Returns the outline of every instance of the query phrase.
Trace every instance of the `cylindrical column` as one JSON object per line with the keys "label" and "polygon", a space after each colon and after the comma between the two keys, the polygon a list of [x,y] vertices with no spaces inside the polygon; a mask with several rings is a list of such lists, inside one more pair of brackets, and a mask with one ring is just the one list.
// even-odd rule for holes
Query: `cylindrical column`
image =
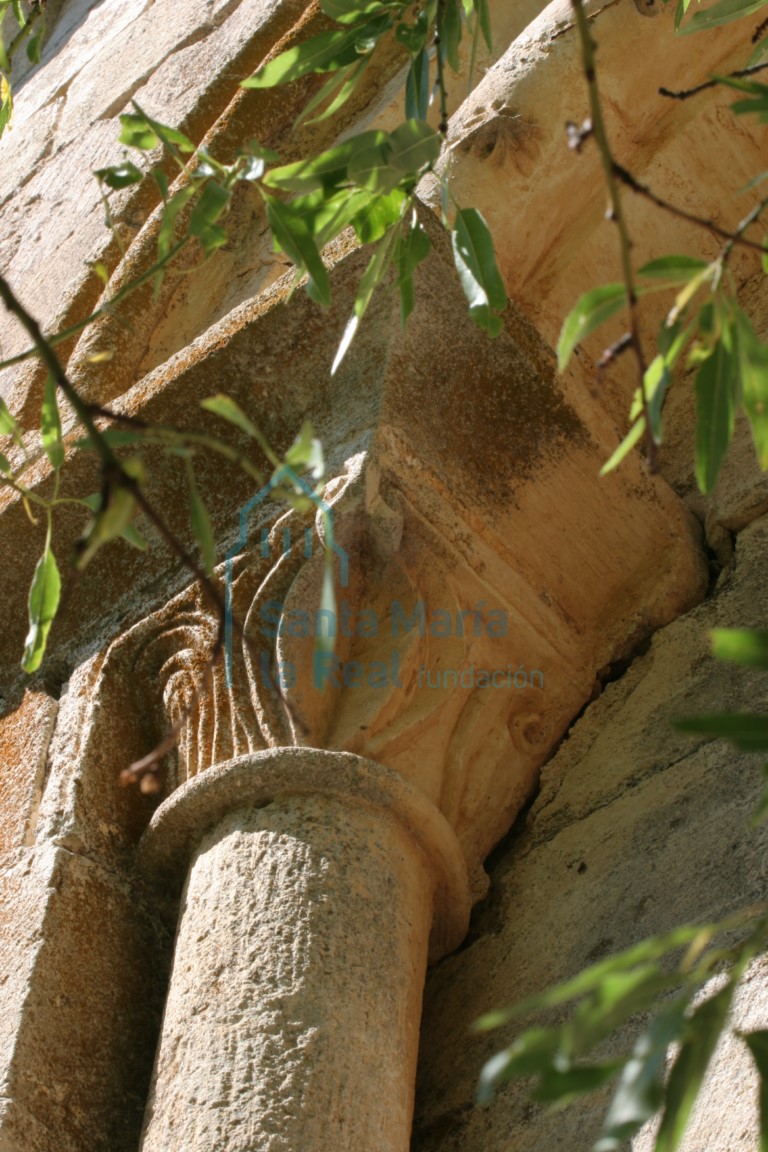
{"label": "cylindrical column", "polygon": [[459,850],[449,826],[429,802],[394,773],[355,756],[289,748],[242,758],[195,777],[160,808],[144,844],[143,859],[155,869],[191,859],[182,904],[169,989],[142,1144],[143,1152],[408,1152],[422,993],[433,920],[439,953],[457,944],[465,931],[469,904]]}

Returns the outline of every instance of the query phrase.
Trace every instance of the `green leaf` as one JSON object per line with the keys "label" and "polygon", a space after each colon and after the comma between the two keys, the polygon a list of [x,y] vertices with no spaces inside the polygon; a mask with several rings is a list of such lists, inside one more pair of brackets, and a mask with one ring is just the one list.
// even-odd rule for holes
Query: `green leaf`
{"label": "green leaf", "polygon": [[[136,499],[129,488],[114,484],[102,497],[96,514],[81,538],[77,542],[75,553],[75,568],[81,572],[101,547],[123,534],[127,529],[136,510]],[[128,472],[130,464],[139,461],[122,461],[123,466]]]}
{"label": "green leaf", "polygon": [[558,367],[559,372],[564,371],[575,348],[603,323],[626,306],[626,289],[623,283],[614,283],[597,287],[582,295],[564,321],[557,347]]}
{"label": "green leaf", "polygon": [[760,1079],[759,1099],[760,1103],[760,1139],[759,1152],[768,1152],[768,1031],[761,1030],[748,1033],[737,1033],[748,1046],[757,1067]]}
{"label": "green leaf", "polygon": [[479,27],[482,33],[487,49],[492,52],[493,45],[490,15],[490,10],[488,0],[474,0],[474,6]]}
{"label": "green leaf", "polygon": [[733,980],[729,981],[723,989],[698,1006],[685,1026],[687,1035],[670,1073],[665,1089],[665,1107],[660,1128],[656,1138],[656,1152],[677,1152],[712,1055],[726,1021],[734,991]]}
{"label": "green leaf", "polygon": [[499,1085],[516,1077],[542,1074],[551,1063],[560,1046],[560,1030],[556,1028],[547,1028],[535,1027],[527,1030],[514,1040],[512,1045],[488,1060],[481,1071],[477,1092],[478,1103],[483,1104],[488,1102]]}
{"label": "green leaf", "polygon": [[601,1135],[593,1148],[593,1152],[617,1152],[658,1111],[662,1098],[661,1079],[669,1046],[677,1040],[684,1026],[688,997],[677,999],[663,1008],[637,1040],[621,1075],[616,1093],[606,1116]]}
{"label": "green leaf", "polygon": [[404,175],[415,178],[422,173],[425,168],[435,163],[441,151],[442,143],[440,135],[423,120],[407,120],[391,133],[389,140],[391,150],[388,160],[390,164]]}
{"label": "green leaf", "polygon": [[211,575],[216,564],[216,547],[210,517],[206,506],[199,494],[191,462],[187,459],[186,463],[192,528],[199,547],[206,574]]}
{"label": "green leaf", "polygon": [[0,136],[11,121],[13,110],[13,100],[11,87],[5,75],[0,75]]}
{"label": "green leaf", "polygon": [[275,240],[300,271],[307,273],[316,299],[324,306],[329,306],[331,298],[330,280],[315,242],[306,223],[296,211],[271,195],[265,194],[268,220]]}
{"label": "green leaf", "polygon": [[737,305],[733,304],[732,309],[736,325],[738,362],[741,384],[742,401],[751,429],[761,470],[768,470],[768,347],[760,342],[748,317]]}
{"label": "green leaf", "polygon": [[19,446],[23,446],[22,431],[19,425],[15,419],[11,414],[4,400],[0,396],[0,435],[9,435],[13,437],[15,441]]}
{"label": "green leaf", "polygon": [[358,41],[376,39],[392,24],[387,16],[369,23],[362,29],[356,25],[348,29],[335,29],[322,33],[288,49],[271,60],[255,74],[240,83],[243,88],[268,88],[288,83],[311,73],[334,71],[359,61]]}
{"label": "green leaf", "polygon": [[10,74],[11,70],[11,63],[8,57],[4,42],[1,35],[0,37],[0,71]]}
{"label": "green leaf", "polygon": [[696,479],[701,492],[707,495],[714,486],[733,434],[735,417],[735,404],[734,389],[736,378],[736,360],[732,353],[733,336],[726,327],[717,339],[713,350],[701,364],[697,373],[695,383],[696,405]]}
{"label": "green leaf", "polygon": [[26,53],[29,60],[33,65],[39,63],[41,56],[42,44],[44,29],[40,28],[29,40],[26,46]]}
{"label": "green leaf", "polygon": [[382,131],[369,131],[351,138],[343,143],[320,153],[312,158],[281,166],[270,171],[265,175],[263,183],[270,187],[303,193],[315,190],[330,190],[336,188],[347,179],[347,169],[352,156],[357,152],[370,146],[377,146],[387,141],[387,134]]}
{"label": "green leaf", "polygon": [[388,138],[382,143],[368,147],[363,147],[355,151],[350,159],[348,170],[349,179],[361,188],[378,195],[387,194],[403,180],[403,172],[390,163],[392,151]]}
{"label": "green leaf", "polygon": [[653,279],[659,279],[670,285],[683,284],[687,283],[695,276],[707,269],[710,265],[705,261],[684,255],[673,255],[650,261],[638,270],[638,275]]}
{"label": "green leaf", "polygon": [[160,228],[158,234],[158,259],[164,259],[168,254],[173,246],[175,235],[175,226],[179,214],[195,194],[196,190],[193,185],[187,185],[177,191],[169,201],[164,205]]}
{"label": "green leaf", "polygon": [[[335,73],[330,78],[305,106],[292,127],[295,132],[302,123],[313,124],[321,123],[335,115],[351,97],[358,86],[368,63],[368,58],[364,57],[356,63],[349,65]],[[326,101],[330,102],[317,116],[309,116],[315,109],[322,106]]]}
{"label": "green leaf", "polygon": [[211,180],[205,186],[191,213],[189,224],[189,233],[198,238],[206,255],[227,242],[228,235],[225,229],[219,227],[216,223],[227,209],[231,198],[231,193],[220,184]]}
{"label": "green leaf", "polygon": [[756,667],[768,671],[768,631],[737,629],[718,629],[711,632],[713,654],[719,659],[747,666]]}
{"label": "green leaf", "polygon": [[128,524],[120,534],[120,538],[126,541],[132,547],[140,551],[146,551],[150,545],[146,539],[133,524]]}
{"label": "green leaf", "polygon": [[61,468],[64,462],[64,449],[62,439],[60,416],[57,401],[57,388],[54,380],[49,373],[45,383],[41,411],[41,435],[43,447],[53,468],[57,471]]}
{"label": "green leaf", "polygon": [[652,962],[621,971],[609,971],[598,985],[576,1008],[570,1021],[562,1031],[564,1040],[563,1047],[570,1059],[584,1055],[634,1015],[649,1008],[658,998],[660,993],[679,983],[679,977],[661,971],[657,963]]}
{"label": "green leaf", "polygon": [[599,475],[604,476],[616,469],[632,449],[641,439],[645,433],[646,425],[644,416],[640,416],[632,425],[629,431],[619,445],[600,469]]}
{"label": "green leaf", "polygon": [[419,222],[414,211],[411,222],[398,241],[393,255],[398,267],[398,288],[400,299],[401,324],[404,331],[415,302],[413,280],[413,273],[418,264],[426,258],[431,248],[431,242],[428,235]]}
{"label": "green leaf", "polygon": [[376,288],[384,278],[392,258],[392,246],[396,231],[394,227],[379,243],[364,273],[353,308],[353,313],[347,324],[331,368],[331,375],[335,374],[349,347]]}
{"label": "green leaf", "polygon": [[43,554],[37,564],[30,589],[28,601],[29,630],[26,638],[22,664],[23,670],[29,674],[35,672],[39,667],[44,656],[49,632],[56,615],[60,602],[61,580],[55,557],[51,547],[50,526]]}
{"label": "green leaf", "polygon": [[96,170],[95,175],[112,189],[121,189],[135,184],[143,180],[143,174],[131,161],[126,161],[119,165]]}
{"label": "green leaf", "polygon": [[133,113],[124,113],[119,116],[121,127],[119,138],[120,143],[143,150],[151,150],[160,145],[159,138],[144,116]]}
{"label": "green leaf", "polygon": [[685,25],[680,28],[681,34],[686,34],[723,25],[741,17],[749,15],[757,11],[764,6],[766,0],[719,0],[706,9],[699,9]]}
{"label": "green leaf", "polygon": [[353,221],[357,238],[364,244],[374,243],[383,237],[392,225],[396,223],[401,219],[407,199],[406,193],[397,187],[387,195],[375,198]]}
{"label": "green leaf", "polygon": [[556,1103],[559,1107],[563,1107],[584,1095],[595,1091],[615,1077],[622,1067],[623,1061],[616,1060],[592,1065],[570,1067],[563,1069],[550,1067],[543,1072],[539,1083],[532,1093],[533,1099],[549,1103]]}
{"label": "green leaf", "polygon": [[406,80],[405,107],[407,119],[413,119],[424,120],[428,114],[430,89],[430,61],[426,48],[422,47],[412,58]]}
{"label": "green leaf", "polygon": [[444,47],[445,59],[455,73],[459,73],[461,65],[459,54],[459,47],[462,33],[459,0],[445,0],[443,12],[441,35],[441,43]]}
{"label": "green leaf", "polygon": [[0,472],[6,475],[12,475],[12,467],[8,459],[4,454],[0,453]]}
{"label": "green leaf", "polygon": [[747,752],[755,752],[768,750],[768,716],[751,713],[722,713],[674,720],[674,726],[678,731],[724,738],[730,741],[737,749]]}
{"label": "green leaf", "polygon": [[11,7],[15,18],[20,28],[25,28],[26,20],[21,4],[21,0],[11,0]]}
{"label": "green leaf", "polygon": [[499,1027],[529,1013],[558,1006],[588,994],[598,988],[610,973],[628,971],[640,965],[657,960],[703,936],[710,937],[719,931],[725,930],[726,924],[694,925],[683,925],[665,934],[649,938],[624,951],[599,962],[582,971],[575,977],[531,997],[509,1008],[490,1013],[480,1019],[475,1026],[476,1030],[485,1031]]}
{"label": "green leaf", "polygon": [[372,15],[382,12],[386,9],[386,5],[379,0],[338,0],[320,0],[320,6],[323,12],[337,22],[343,24],[355,24]]}
{"label": "green leaf", "polygon": [[499,333],[502,325],[500,318],[492,313],[505,311],[507,303],[506,289],[497,266],[491,235],[485,220],[478,210],[470,208],[457,212],[451,237],[454,260],[462,288],[469,304],[470,314],[475,323],[493,337]]}
{"label": "green leaf", "polygon": [[305,420],[295,440],[285,455],[285,462],[297,473],[308,469],[313,479],[318,482],[324,475],[325,465],[321,441],[313,436],[313,425],[309,420]]}

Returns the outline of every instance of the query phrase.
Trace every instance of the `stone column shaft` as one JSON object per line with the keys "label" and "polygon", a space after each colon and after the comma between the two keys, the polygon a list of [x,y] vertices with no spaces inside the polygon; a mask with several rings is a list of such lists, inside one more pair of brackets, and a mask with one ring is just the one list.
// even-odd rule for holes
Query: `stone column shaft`
{"label": "stone column shaft", "polygon": [[[184,813],[198,832],[195,802],[211,794],[214,803],[192,859],[183,895],[172,972],[141,1150],[150,1152],[407,1152],[410,1136],[422,993],[435,905],[446,885],[443,865],[428,848],[430,818],[442,835],[450,831],[434,808],[425,820],[426,836],[413,832],[400,800],[419,796],[394,774],[351,755],[284,750],[282,771],[290,787],[281,795],[264,776],[264,767],[281,774],[280,752],[244,758],[197,777],[179,793],[196,793],[189,805],[176,793],[166,804],[176,811],[180,832]],[[297,759],[300,769],[319,762],[329,788],[325,790],[315,772],[315,790],[289,790],[297,785]],[[164,830],[161,819],[150,835],[149,855],[178,845],[172,828]],[[233,772],[251,787],[231,791]],[[369,787],[371,770],[382,793],[376,800]],[[417,797],[415,808],[427,810],[428,802]],[[332,787],[334,765],[342,777]]]}

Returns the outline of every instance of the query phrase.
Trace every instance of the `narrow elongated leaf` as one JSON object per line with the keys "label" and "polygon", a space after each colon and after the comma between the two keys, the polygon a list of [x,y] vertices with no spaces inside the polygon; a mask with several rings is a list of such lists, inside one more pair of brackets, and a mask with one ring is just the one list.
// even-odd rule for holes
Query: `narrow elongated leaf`
{"label": "narrow elongated leaf", "polygon": [[227,242],[228,233],[216,223],[226,211],[230,203],[231,193],[216,181],[209,181],[205,186],[191,214],[189,224],[189,232],[200,240],[206,255]]}
{"label": "narrow elongated leaf", "polygon": [[121,189],[140,182],[143,178],[143,174],[131,161],[126,161],[119,165],[96,170],[95,175],[111,189]]}
{"label": "narrow elongated leaf", "polygon": [[216,552],[214,536],[210,518],[207,508],[198,491],[193,468],[191,462],[187,459],[187,476],[190,504],[190,512],[192,528],[199,547],[205,570],[210,576],[216,564]]}
{"label": "narrow elongated leaf", "polygon": [[632,449],[641,439],[645,432],[646,424],[644,416],[640,416],[632,425],[630,430],[609,458],[600,469],[599,475],[604,476],[616,469]]}
{"label": "narrow elongated leaf", "polygon": [[[331,75],[331,77],[305,106],[294,124],[294,132],[302,123],[313,124],[320,123],[334,116],[351,97],[359,84],[368,63],[368,58],[364,57],[356,63],[348,66]],[[312,111],[326,103],[325,108],[315,116],[311,116]]]}
{"label": "narrow elongated leaf", "polygon": [[666,1006],[651,1022],[635,1043],[631,1056],[625,1065],[613,1100],[606,1117],[601,1135],[593,1148],[593,1152],[617,1152],[658,1111],[662,1098],[661,1078],[669,1046],[678,1038],[684,1026],[687,997],[681,997]]}
{"label": "narrow elongated leaf", "polygon": [[60,469],[64,462],[64,449],[62,439],[61,426],[56,393],[56,384],[50,374],[46,378],[41,409],[41,437],[44,450],[52,466],[56,470]]}
{"label": "narrow elongated leaf", "polygon": [[761,470],[768,469],[768,346],[760,342],[749,319],[743,311],[734,304],[733,308],[736,324],[738,365],[740,374],[742,401],[750,426]]}
{"label": "narrow elongated leaf", "polygon": [[488,1102],[499,1085],[518,1076],[540,1075],[549,1067],[560,1046],[560,1030],[556,1028],[546,1028],[536,1027],[527,1030],[514,1040],[512,1045],[488,1060],[481,1071],[477,1092],[477,1102],[483,1104]]}
{"label": "narrow elongated leaf", "polygon": [[333,71],[359,61],[358,40],[377,38],[391,25],[389,18],[381,18],[365,25],[363,29],[356,25],[350,28],[332,29],[288,49],[270,61],[251,77],[241,82],[243,88],[268,88],[293,81],[311,73]]}
{"label": "narrow elongated leaf", "polygon": [[412,57],[406,81],[405,103],[406,119],[424,120],[428,114],[430,89],[430,66],[429,55],[424,47]]}
{"label": "narrow elongated leaf", "polygon": [[330,281],[315,241],[304,220],[295,211],[272,196],[265,194],[268,220],[274,237],[282,249],[301,272],[305,272],[309,277],[316,299],[324,306],[330,305],[331,296]]}
{"label": "narrow elongated leaf", "polygon": [[390,148],[389,163],[404,175],[417,176],[429,165],[434,164],[438,158],[442,147],[441,137],[430,125],[421,120],[408,120],[392,132],[389,139]]}
{"label": "narrow elongated leaf", "polygon": [[702,494],[708,494],[714,486],[733,434],[735,415],[734,388],[736,373],[736,363],[726,339],[722,336],[717,342],[713,351],[700,366],[695,381],[696,405],[696,477]]}
{"label": "narrow elongated leaf", "polygon": [[705,261],[684,255],[671,255],[648,262],[638,270],[638,275],[652,279],[660,279],[671,285],[688,283],[694,276],[707,269],[710,265]]}
{"label": "narrow elongated leaf", "polygon": [[32,673],[38,669],[44,656],[49,632],[56,615],[60,600],[61,580],[55,557],[51,547],[50,531],[49,529],[43,554],[37,564],[30,589],[28,601],[29,629],[26,639],[22,663],[23,670],[28,673]]}
{"label": "narrow elongated leaf", "polygon": [[0,435],[11,435],[19,445],[23,444],[20,426],[10,412],[4,400],[0,396]]}
{"label": "narrow elongated leaf", "polygon": [[757,11],[764,6],[766,0],[720,0],[706,8],[697,10],[688,22],[680,27],[680,33],[686,34],[723,25],[741,17],[749,15]]}
{"label": "narrow elongated leaf", "polygon": [[459,0],[445,0],[443,11],[441,42],[444,48],[445,58],[452,70],[457,74],[460,70],[459,46],[461,39],[461,17]]}
{"label": "narrow elongated leaf", "polygon": [[195,189],[193,185],[187,185],[177,191],[164,207],[158,237],[158,255],[160,259],[165,258],[173,246],[175,235],[175,229],[177,218],[181,212],[195,194]]}
{"label": "narrow elongated leaf", "polygon": [[762,1030],[748,1033],[739,1033],[740,1038],[747,1044],[757,1067],[760,1079],[759,1099],[760,1103],[760,1137],[759,1152],[768,1152],[768,1031]]}
{"label": "narrow elongated leaf", "polygon": [[681,1142],[713,1052],[725,1024],[733,996],[733,981],[729,980],[722,990],[698,1006],[686,1027],[688,1034],[676,1059],[665,1088],[665,1107],[660,1128],[656,1138],[656,1152],[676,1152]]}
{"label": "narrow elongated leaf", "polygon": [[468,302],[472,319],[491,336],[497,335],[502,326],[500,317],[494,314],[505,310],[507,302],[506,289],[497,265],[491,234],[483,217],[478,210],[470,208],[458,211],[451,236],[454,260],[461,285]]}
{"label": "narrow elongated leaf", "polygon": [[413,280],[413,273],[418,264],[426,258],[431,248],[431,242],[428,235],[414,214],[410,224],[399,239],[394,254],[398,269],[398,288],[400,299],[401,324],[404,330],[415,303]]}
{"label": "narrow elongated leaf", "polygon": [[305,420],[296,438],[293,443],[285,454],[285,462],[297,472],[309,470],[313,480],[318,481],[324,476],[325,465],[321,441],[314,437],[313,425],[309,420]]}
{"label": "narrow elongated leaf", "polygon": [[598,287],[582,295],[564,321],[557,347],[558,367],[560,373],[564,371],[575,348],[589,335],[612,316],[619,312],[626,304],[626,290],[624,285],[619,282]]}
{"label": "narrow elongated leaf", "polygon": [[403,178],[402,170],[392,165],[391,160],[392,151],[389,141],[387,140],[381,144],[361,149],[352,156],[348,168],[348,178],[361,188],[378,195],[388,193],[398,185]]}
{"label": "narrow elongated leaf", "polygon": [[575,1066],[564,1069],[550,1067],[542,1073],[539,1083],[532,1093],[534,1099],[563,1107],[584,1095],[595,1091],[616,1076],[622,1067],[623,1061],[615,1060],[607,1062],[581,1066]]}
{"label": "narrow elongated leaf", "polygon": [[752,752],[768,750],[768,716],[751,713],[724,713],[674,720],[674,727],[680,731],[725,738],[741,751]]}
{"label": "narrow elongated leaf", "polygon": [[380,241],[363,275],[353,309],[353,313],[348,322],[343,335],[331,369],[331,375],[335,374],[349,347],[376,288],[382,281],[388,269],[392,256],[395,228]]}
{"label": "narrow elongated leaf", "polygon": [[347,169],[351,159],[357,152],[386,143],[388,134],[379,130],[372,130],[358,135],[309,159],[296,162],[272,169],[264,177],[263,183],[269,187],[302,193],[318,190],[329,190],[338,187],[347,177]]}
{"label": "narrow elongated leaf", "polygon": [[355,24],[368,17],[384,11],[387,6],[378,0],[329,0],[321,0],[320,4],[321,10],[340,24]]}
{"label": "narrow elongated leaf", "polygon": [[768,670],[768,631],[762,630],[728,629],[716,629],[711,634],[713,654],[719,659],[739,664]]}
{"label": "narrow elongated leaf", "polygon": [[407,198],[406,194],[401,189],[397,188],[387,195],[373,199],[370,205],[354,219],[355,232],[362,244],[374,243],[386,234],[390,227],[401,218]]}

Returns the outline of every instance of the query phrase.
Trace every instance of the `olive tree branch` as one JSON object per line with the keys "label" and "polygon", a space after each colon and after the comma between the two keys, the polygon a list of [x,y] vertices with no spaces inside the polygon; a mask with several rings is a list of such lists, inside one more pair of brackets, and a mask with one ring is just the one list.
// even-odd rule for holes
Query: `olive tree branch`
{"label": "olive tree branch", "polygon": [[[44,337],[39,326],[35,325],[41,338],[50,349],[80,332],[101,316],[109,314],[112,308],[152,278],[173,259],[189,240],[189,236],[185,236],[176,243],[167,254],[134,280],[120,288],[114,295],[86,317],[65,329]],[[34,343],[26,350],[0,362],[0,370],[18,364],[41,354],[41,348]],[[21,320],[20,314],[10,307],[3,296],[6,305]],[[22,321],[29,334],[30,328]]]}
{"label": "olive tree branch", "polygon": [[629,318],[629,342],[636,360],[645,429],[646,460],[651,471],[655,469],[657,452],[651,424],[645,380],[646,363],[639,330],[638,303],[631,257],[632,243],[622,205],[617,169],[608,140],[595,68],[595,46],[582,0],[571,0],[580,41],[583,69],[588,89],[591,119],[591,131],[599,150],[609,202],[608,217],[616,224],[619,237],[621,266]]}
{"label": "olive tree branch", "polygon": [[740,70],[731,72],[722,77],[715,77],[691,89],[674,91],[662,86],[658,90],[659,94],[668,98],[682,101],[721,84],[730,79],[747,77],[760,72],[768,68],[768,62],[766,62]]}
{"label": "olive tree branch", "polygon": [[661,198],[647,186],[640,183],[630,172],[613,160],[613,173],[618,180],[637,194],[646,199],[662,210],[681,219],[710,231],[717,236],[735,245],[739,245],[764,254],[766,250],[763,244],[747,239],[740,234],[748,224],[753,222],[751,215],[733,232],[719,226],[713,220],[690,213]]}

